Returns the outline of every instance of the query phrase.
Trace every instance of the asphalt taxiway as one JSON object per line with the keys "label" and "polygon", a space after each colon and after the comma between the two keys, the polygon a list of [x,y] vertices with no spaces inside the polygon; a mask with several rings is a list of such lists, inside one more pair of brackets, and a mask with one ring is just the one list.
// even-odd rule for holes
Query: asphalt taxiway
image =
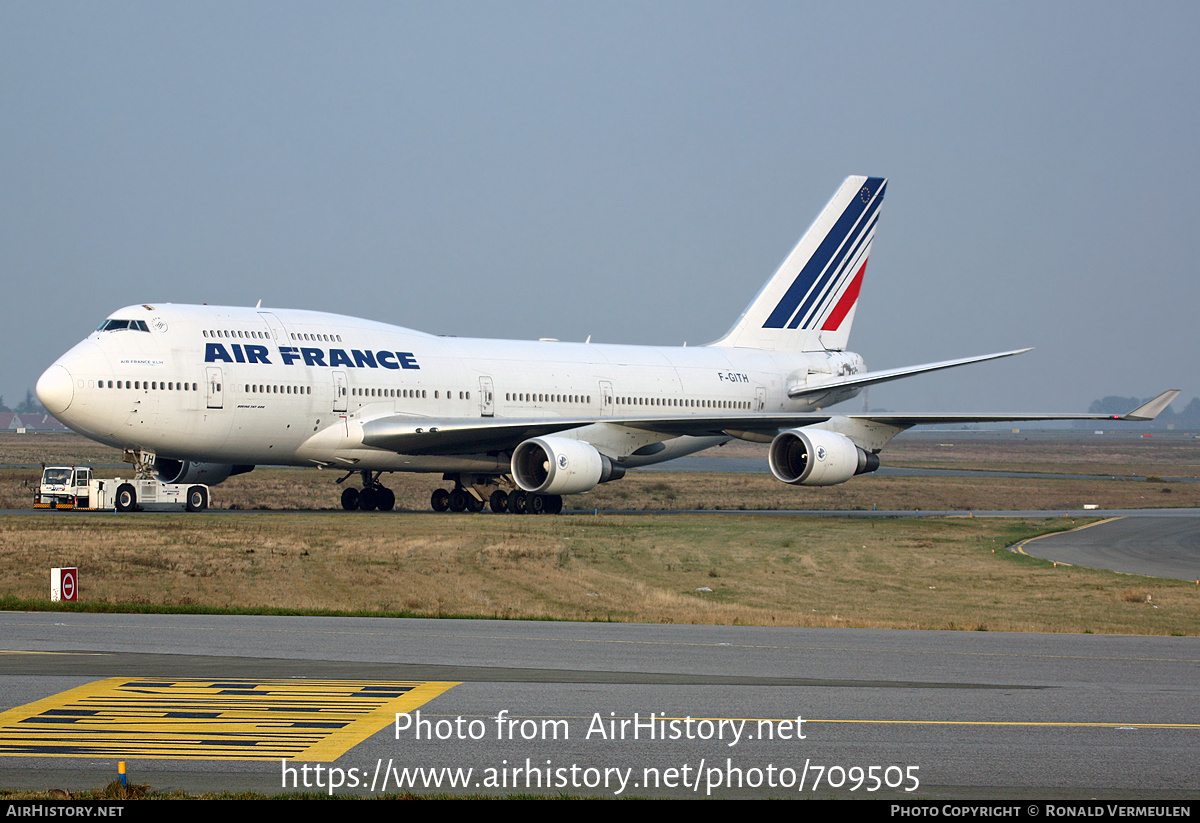
{"label": "asphalt taxiway", "polygon": [[1200,582],[1200,517],[1180,517],[1143,511],[1137,516],[1116,516],[1080,529],[1025,541],[1020,548],[1024,553],[1058,562],[1147,576],[1175,578]]}
{"label": "asphalt taxiway", "polygon": [[[445,620],[5,613],[0,618],[7,653],[0,656],[0,786],[88,788],[109,782],[124,759],[134,780],[160,789],[280,791],[283,782],[340,778],[345,792],[395,791],[396,781],[463,780],[468,791],[543,791],[612,796],[1200,799],[1200,768],[1194,755],[1200,740],[1200,647],[1190,638]],[[421,712],[428,739],[417,739],[416,724],[397,731],[393,711]]]}

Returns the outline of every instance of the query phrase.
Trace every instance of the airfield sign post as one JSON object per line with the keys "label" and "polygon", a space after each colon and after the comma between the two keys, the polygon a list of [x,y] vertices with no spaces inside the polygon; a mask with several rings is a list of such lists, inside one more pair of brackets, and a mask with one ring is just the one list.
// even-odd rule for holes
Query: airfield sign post
{"label": "airfield sign post", "polygon": [[51,589],[50,593],[52,602],[65,601],[77,602],[78,588],[78,567],[68,567],[66,568],[51,568]]}

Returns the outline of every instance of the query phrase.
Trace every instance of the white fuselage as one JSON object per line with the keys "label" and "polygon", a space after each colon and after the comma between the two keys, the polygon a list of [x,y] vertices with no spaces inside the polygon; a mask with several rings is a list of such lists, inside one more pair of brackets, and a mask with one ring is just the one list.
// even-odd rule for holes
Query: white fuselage
{"label": "white fuselage", "polygon": [[[103,326],[56,361],[39,382],[38,393],[51,412],[79,433],[111,445],[177,459],[222,463],[296,465],[352,465],[361,469],[424,471],[507,471],[507,455],[407,455],[362,446],[361,423],[384,417],[405,416],[443,420],[591,418],[601,422],[569,431],[629,466],[660,462],[706,447],[727,438],[676,437],[619,426],[621,418],[704,416],[730,412],[806,412],[855,395],[856,389],[789,400],[788,388],[865,370],[860,356],[843,352],[781,352],[725,347],[659,347],[441,337],[376,322],[319,312],[162,304],[121,309]],[[670,441],[670,447],[640,457],[632,454],[649,444]]]}

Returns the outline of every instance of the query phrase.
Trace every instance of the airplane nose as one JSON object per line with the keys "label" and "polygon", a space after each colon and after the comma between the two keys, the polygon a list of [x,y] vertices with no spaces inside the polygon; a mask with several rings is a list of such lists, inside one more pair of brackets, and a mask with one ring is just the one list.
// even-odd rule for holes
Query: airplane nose
{"label": "airplane nose", "polygon": [[37,382],[35,391],[40,402],[50,413],[57,416],[64,412],[70,405],[73,399],[73,381],[71,375],[65,367],[56,363],[46,370]]}

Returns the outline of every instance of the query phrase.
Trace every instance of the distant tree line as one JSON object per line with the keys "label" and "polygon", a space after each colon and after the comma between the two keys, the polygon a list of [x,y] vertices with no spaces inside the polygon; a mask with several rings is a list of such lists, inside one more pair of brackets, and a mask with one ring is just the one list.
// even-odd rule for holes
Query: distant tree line
{"label": "distant tree line", "polygon": [[[1181,412],[1177,412],[1170,406],[1162,412],[1156,420],[1150,423],[1128,424],[1147,428],[1162,429],[1171,428],[1193,430],[1200,430],[1200,397],[1194,397]],[[1124,415],[1151,398],[1140,399],[1135,397],[1107,396],[1093,402],[1087,411],[1092,414]],[[1095,424],[1103,421],[1077,421],[1076,426],[1080,428],[1093,428]]]}
{"label": "distant tree line", "polygon": [[44,414],[47,412],[34,395],[32,390],[27,390],[24,400],[14,408],[10,408],[5,404],[3,396],[0,394],[0,413],[35,414]]}

